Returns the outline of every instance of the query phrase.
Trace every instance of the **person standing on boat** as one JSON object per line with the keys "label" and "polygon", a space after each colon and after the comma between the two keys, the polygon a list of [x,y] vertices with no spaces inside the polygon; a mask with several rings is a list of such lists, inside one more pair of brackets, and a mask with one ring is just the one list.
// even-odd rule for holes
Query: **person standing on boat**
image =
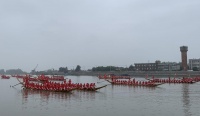
{"label": "person standing on boat", "polygon": [[69,79],[69,86],[71,86],[71,79]]}

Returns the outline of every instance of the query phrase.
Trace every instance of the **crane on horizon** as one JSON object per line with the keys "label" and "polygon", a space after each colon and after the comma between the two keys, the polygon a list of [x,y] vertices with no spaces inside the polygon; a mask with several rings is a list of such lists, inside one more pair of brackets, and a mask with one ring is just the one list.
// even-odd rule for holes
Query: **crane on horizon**
{"label": "crane on horizon", "polygon": [[35,74],[35,71],[38,66],[38,63],[35,68],[32,70],[32,74]]}

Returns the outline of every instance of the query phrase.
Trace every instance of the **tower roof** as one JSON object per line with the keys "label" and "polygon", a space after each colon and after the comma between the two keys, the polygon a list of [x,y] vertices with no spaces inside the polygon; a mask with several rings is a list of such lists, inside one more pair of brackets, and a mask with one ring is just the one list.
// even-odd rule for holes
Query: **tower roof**
{"label": "tower roof", "polygon": [[181,52],[187,52],[188,50],[188,46],[181,46],[180,49]]}

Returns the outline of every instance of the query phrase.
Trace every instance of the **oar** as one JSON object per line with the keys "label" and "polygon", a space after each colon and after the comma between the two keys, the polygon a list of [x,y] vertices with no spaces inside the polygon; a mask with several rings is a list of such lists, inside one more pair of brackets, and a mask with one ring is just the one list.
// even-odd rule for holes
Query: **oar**
{"label": "oar", "polygon": [[105,80],[104,81],[98,82],[97,83],[107,82]]}
{"label": "oar", "polygon": [[16,86],[22,83],[19,83],[12,86],[12,87]]}

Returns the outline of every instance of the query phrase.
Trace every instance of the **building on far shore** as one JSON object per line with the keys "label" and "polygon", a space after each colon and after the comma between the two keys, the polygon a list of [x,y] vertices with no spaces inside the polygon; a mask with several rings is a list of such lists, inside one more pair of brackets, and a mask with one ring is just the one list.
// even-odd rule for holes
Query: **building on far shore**
{"label": "building on far shore", "polygon": [[172,62],[164,62],[160,63],[162,62],[158,60],[156,61],[154,62],[156,63],[135,63],[135,69],[139,71],[179,71],[181,66],[181,65],[180,63]]}
{"label": "building on far shore", "polygon": [[192,70],[194,69],[192,68],[196,68],[200,69],[200,58],[198,59],[189,59],[189,69]]}
{"label": "building on far shore", "polygon": [[181,64],[180,63],[172,62],[161,62],[163,63],[159,63],[158,66],[158,71],[179,71],[181,66]]}
{"label": "building on far shore", "polygon": [[158,69],[158,64],[161,62],[158,60],[156,61],[154,62],[156,63],[134,63],[135,67],[136,70],[141,71],[157,71]]}

